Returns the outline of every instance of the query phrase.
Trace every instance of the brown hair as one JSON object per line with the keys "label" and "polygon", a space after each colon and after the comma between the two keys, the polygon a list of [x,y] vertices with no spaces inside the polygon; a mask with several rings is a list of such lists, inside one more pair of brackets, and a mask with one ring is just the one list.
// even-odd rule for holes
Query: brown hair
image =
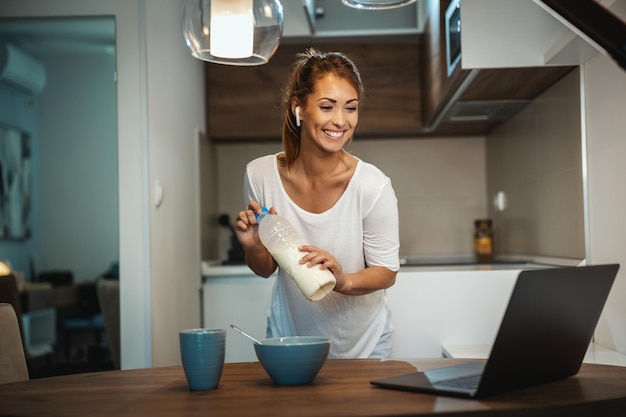
{"label": "brown hair", "polygon": [[300,129],[296,124],[295,117],[291,110],[291,104],[294,99],[301,105],[305,103],[308,97],[314,90],[316,82],[328,74],[333,74],[350,82],[357,92],[359,101],[364,97],[364,89],[359,72],[355,64],[345,54],[338,52],[321,52],[309,47],[305,52],[297,54],[297,59],[291,69],[290,77],[287,85],[283,92],[282,100],[284,116],[282,134],[282,141],[284,153],[279,159],[280,164],[289,167],[298,156],[300,149]]}

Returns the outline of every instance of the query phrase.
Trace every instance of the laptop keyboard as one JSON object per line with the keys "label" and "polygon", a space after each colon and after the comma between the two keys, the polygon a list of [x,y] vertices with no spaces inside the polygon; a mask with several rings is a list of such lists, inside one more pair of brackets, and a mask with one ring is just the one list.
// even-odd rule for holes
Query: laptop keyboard
{"label": "laptop keyboard", "polygon": [[438,381],[436,384],[437,387],[442,387],[460,389],[467,389],[469,390],[477,388],[481,378],[481,374],[474,374],[456,378],[452,378],[447,380]]}

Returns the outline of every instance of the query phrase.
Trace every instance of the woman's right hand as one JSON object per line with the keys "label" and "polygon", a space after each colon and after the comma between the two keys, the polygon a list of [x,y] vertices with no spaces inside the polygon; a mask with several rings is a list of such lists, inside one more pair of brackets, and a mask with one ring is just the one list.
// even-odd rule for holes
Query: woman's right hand
{"label": "woman's right hand", "polygon": [[261,207],[259,203],[253,200],[251,200],[248,205],[248,209],[240,212],[233,224],[233,229],[237,238],[245,250],[251,249],[256,246],[262,245],[258,233],[258,228],[255,213],[261,214]]}
{"label": "woman's right hand", "polygon": [[[277,266],[276,262],[261,241],[258,232],[258,225],[255,213],[261,214],[262,210],[261,206],[258,202],[251,200],[248,205],[248,209],[240,212],[233,224],[233,229],[238,240],[241,244],[246,254],[246,263],[253,271],[259,275],[267,277],[273,273]],[[271,214],[278,214],[273,207],[269,209]]]}

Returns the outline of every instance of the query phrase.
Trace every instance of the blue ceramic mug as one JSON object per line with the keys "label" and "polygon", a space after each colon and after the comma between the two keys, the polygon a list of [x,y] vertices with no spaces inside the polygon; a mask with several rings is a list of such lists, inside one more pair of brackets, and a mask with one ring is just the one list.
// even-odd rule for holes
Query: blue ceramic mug
{"label": "blue ceramic mug", "polygon": [[226,329],[189,329],[180,331],[179,335],[181,356],[184,371],[190,390],[210,390],[218,387],[224,365]]}

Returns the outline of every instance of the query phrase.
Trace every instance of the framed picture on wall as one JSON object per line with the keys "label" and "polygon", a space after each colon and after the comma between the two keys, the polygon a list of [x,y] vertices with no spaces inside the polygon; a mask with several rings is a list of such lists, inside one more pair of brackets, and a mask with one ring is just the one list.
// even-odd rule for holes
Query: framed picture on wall
{"label": "framed picture on wall", "polygon": [[0,239],[27,239],[30,235],[29,217],[31,210],[32,194],[31,186],[32,168],[30,136],[26,133],[17,128],[0,124]]}

